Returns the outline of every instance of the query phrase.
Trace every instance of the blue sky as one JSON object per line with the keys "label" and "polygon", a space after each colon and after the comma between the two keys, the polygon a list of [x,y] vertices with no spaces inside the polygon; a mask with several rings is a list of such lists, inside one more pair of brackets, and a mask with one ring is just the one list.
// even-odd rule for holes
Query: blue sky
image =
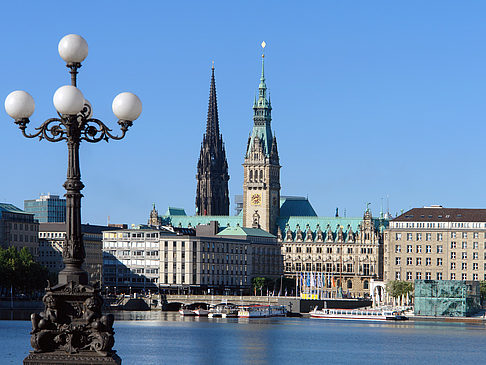
{"label": "blue sky", "polygon": [[[206,121],[211,61],[215,61],[220,123],[229,163],[231,200],[242,191],[243,154],[252,124],[252,103],[259,82],[261,42],[266,40],[266,78],[272,101],[273,128],[279,142],[282,194],[308,196],[319,215],[333,215],[336,207],[349,216],[361,216],[368,201],[375,216],[380,211],[382,198],[389,196],[390,213],[434,203],[450,207],[485,207],[484,179],[486,116],[486,3],[479,1],[318,1],[312,2],[260,1],[231,2],[87,1],[75,5],[66,1],[3,3],[0,24],[3,54],[0,60],[0,94],[4,100],[10,91],[22,89],[32,94],[37,104],[30,128],[55,115],[52,97],[57,88],[69,82],[69,74],[57,52],[57,44],[65,34],[78,33],[88,41],[90,52],[80,71],[78,86],[94,107],[94,116],[116,129],[116,120],[110,109],[114,96],[123,91],[132,91],[142,99],[143,112],[123,141],[81,145],[82,180],[85,184],[83,203],[83,222],[105,224],[109,215],[113,223],[145,223],[153,201],[162,214],[168,206],[184,207],[191,215],[194,211],[196,165]],[[67,157],[66,145],[25,139],[6,113],[2,110],[0,141],[1,164],[0,201],[23,207],[23,200],[37,197],[41,193],[63,194]]]}

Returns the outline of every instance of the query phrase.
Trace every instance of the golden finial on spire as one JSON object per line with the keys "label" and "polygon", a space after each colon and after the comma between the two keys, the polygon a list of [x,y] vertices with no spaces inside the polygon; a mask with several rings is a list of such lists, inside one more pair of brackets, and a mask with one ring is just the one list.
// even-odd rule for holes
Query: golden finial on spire
{"label": "golden finial on spire", "polygon": [[212,60],[212,68],[214,71],[214,60]]}
{"label": "golden finial on spire", "polygon": [[261,45],[263,53],[262,51],[262,58],[264,58],[264,49],[266,45],[266,42],[264,41],[262,41]]}

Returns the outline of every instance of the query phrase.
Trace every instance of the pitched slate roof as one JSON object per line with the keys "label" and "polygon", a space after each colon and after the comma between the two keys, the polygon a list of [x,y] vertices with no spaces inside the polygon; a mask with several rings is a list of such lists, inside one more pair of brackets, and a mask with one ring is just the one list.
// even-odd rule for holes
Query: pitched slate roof
{"label": "pitched slate roof", "polygon": [[262,237],[275,238],[277,237],[261,229],[241,227],[242,226],[237,226],[235,227],[228,227],[224,229],[217,234],[219,236],[245,236]]}
{"label": "pitched slate roof", "polygon": [[2,213],[6,212],[11,213],[23,214],[26,215],[33,216],[33,214],[29,213],[26,212],[11,204],[7,203],[0,203],[0,217],[2,217]]}
{"label": "pitched slate roof", "polygon": [[28,213],[13,205],[8,203],[0,203],[0,211],[3,211],[17,213],[21,213],[28,214]]}
{"label": "pitched slate roof", "polygon": [[430,206],[432,207],[414,208],[393,219],[394,222],[401,222],[433,221],[438,222],[442,221],[447,222],[486,222],[486,209],[451,208],[445,208],[441,206]]}

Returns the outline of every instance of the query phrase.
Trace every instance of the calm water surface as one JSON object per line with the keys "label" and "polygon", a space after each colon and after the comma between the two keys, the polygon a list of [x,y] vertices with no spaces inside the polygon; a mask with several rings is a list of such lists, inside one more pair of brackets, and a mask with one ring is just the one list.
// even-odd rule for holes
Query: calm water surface
{"label": "calm water surface", "polygon": [[[117,313],[115,347],[123,360],[123,364],[252,364],[406,364],[482,364],[486,362],[486,326],[482,324],[470,324],[437,322],[371,323],[344,321],[330,321],[294,318],[246,319],[213,319],[189,317],[182,318],[176,313],[144,312]],[[30,321],[0,321],[0,364],[20,364],[30,349],[29,339]]]}

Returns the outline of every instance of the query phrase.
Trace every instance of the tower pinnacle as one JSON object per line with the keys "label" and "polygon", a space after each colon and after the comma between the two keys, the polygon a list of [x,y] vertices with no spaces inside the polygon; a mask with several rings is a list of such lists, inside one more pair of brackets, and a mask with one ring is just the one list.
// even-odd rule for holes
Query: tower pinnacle
{"label": "tower pinnacle", "polygon": [[[262,58],[262,68],[258,92],[258,96],[255,100],[253,107],[253,127],[249,138],[244,162],[243,207],[243,226],[248,227],[261,228],[273,234],[277,234],[277,219],[279,215],[280,203],[280,169],[277,142],[276,138],[272,135],[271,124],[271,107],[269,97],[267,100],[267,90],[264,71],[264,52]],[[262,49],[267,45],[262,42]]]}
{"label": "tower pinnacle", "polygon": [[211,69],[211,77],[209,101],[207,119],[206,132],[203,137],[197,169],[196,215],[229,215],[228,168],[223,140],[219,128],[219,123],[217,102],[215,81],[214,60]]}

